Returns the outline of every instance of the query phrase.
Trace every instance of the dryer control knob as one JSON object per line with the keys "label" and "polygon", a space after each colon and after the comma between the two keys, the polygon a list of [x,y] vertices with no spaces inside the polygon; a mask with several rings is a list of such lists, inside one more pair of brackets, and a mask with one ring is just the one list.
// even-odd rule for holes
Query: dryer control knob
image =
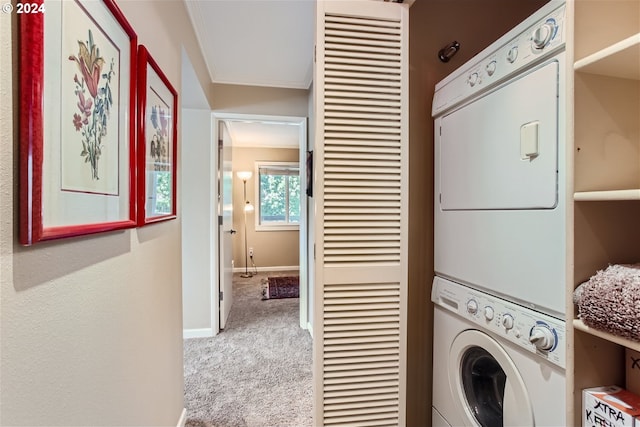
{"label": "dryer control knob", "polygon": [[495,60],[494,60],[487,64],[485,68],[488,75],[491,76],[495,73],[497,66],[497,64]]}
{"label": "dryer control knob", "polygon": [[516,60],[518,56],[518,48],[517,46],[513,46],[508,52],[506,57],[508,62],[510,63],[514,63]]}
{"label": "dryer control knob", "polygon": [[554,19],[550,19],[535,30],[532,35],[532,41],[534,48],[539,50],[544,48],[551,40],[555,34],[557,27]]}
{"label": "dryer control knob", "polygon": [[555,337],[552,331],[548,327],[544,326],[534,326],[531,330],[529,338],[529,341],[536,346],[537,349],[546,351],[550,350],[554,347],[555,343]]}
{"label": "dryer control knob", "polygon": [[513,328],[514,326],[514,320],[513,316],[509,314],[505,314],[502,319],[502,324],[507,331]]}
{"label": "dryer control knob", "polygon": [[477,313],[478,309],[478,303],[474,300],[472,299],[467,302],[467,312],[473,315],[474,315]]}
{"label": "dryer control knob", "polygon": [[468,78],[468,83],[469,83],[471,87],[474,87],[478,82],[479,84],[479,77],[478,73],[472,73]]}

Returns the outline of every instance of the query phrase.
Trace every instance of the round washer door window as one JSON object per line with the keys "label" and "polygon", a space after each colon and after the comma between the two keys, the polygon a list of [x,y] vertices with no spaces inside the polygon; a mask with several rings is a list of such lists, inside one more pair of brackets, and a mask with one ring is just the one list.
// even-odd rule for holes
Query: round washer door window
{"label": "round washer door window", "polygon": [[459,334],[454,340],[450,349],[449,368],[449,376],[453,399],[464,419],[466,426],[479,427],[534,426],[533,413],[525,384],[514,363],[499,343],[489,336],[477,330],[467,330]]}

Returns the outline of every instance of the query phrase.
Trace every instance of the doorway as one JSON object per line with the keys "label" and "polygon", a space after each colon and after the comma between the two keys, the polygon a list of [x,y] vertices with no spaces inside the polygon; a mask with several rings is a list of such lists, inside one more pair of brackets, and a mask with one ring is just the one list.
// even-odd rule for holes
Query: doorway
{"label": "doorway", "polygon": [[[278,149],[297,149],[297,163],[299,168],[300,190],[300,206],[297,245],[300,282],[299,311],[300,327],[311,331],[311,317],[309,312],[312,278],[309,272],[309,233],[308,198],[306,194],[308,178],[308,152],[307,121],[306,117],[275,116],[223,113],[213,113],[213,135],[220,135],[221,129],[227,128],[230,138],[221,138],[222,144],[230,143],[233,148],[246,148],[252,151],[269,148]],[[217,271],[221,272],[231,268],[229,259],[223,259],[224,253],[233,250],[236,271],[257,268],[253,260],[259,257],[258,249],[249,252],[253,247],[251,243],[245,244],[244,228],[246,224],[250,234],[256,223],[255,214],[248,214],[239,213],[241,219],[234,220],[233,229],[238,231],[232,239],[224,239],[227,233],[219,232],[217,238],[219,242],[230,240],[233,247],[221,248],[217,258]],[[252,160],[250,164],[244,163],[241,168],[243,172],[252,172],[252,176],[245,184],[244,193],[239,194],[246,198],[241,202],[256,201],[259,197],[254,184],[259,172]],[[217,332],[224,321],[219,321],[224,314],[220,307],[220,291],[230,287],[224,282],[229,275],[221,275],[214,296],[218,296],[218,302],[214,301],[213,306],[218,312]],[[238,164],[242,159],[218,159],[217,165],[232,164],[233,179],[237,181],[236,173],[240,170]],[[217,180],[222,179],[225,171],[219,168],[215,175]],[[221,147],[217,150],[223,157],[232,151]],[[214,189],[219,184],[214,183]],[[234,214],[238,218],[238,213]]]}

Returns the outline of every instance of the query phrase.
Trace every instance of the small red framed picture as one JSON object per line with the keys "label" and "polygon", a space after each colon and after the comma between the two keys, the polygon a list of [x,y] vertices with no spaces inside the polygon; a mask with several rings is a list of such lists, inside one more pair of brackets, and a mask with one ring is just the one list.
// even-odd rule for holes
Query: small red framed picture
{"label": "small red framed picture", "polygon": [[138,51],[138,142],[137,146],[138,154],[138,225],[146,224],[176,218],[176,194],[177,116],[176,112],[178,97],[177,93],[163,72],[144,46],[140,45]]}
{"label": "small red framed picture", "polygon": [[134,227],[136,223],[135,172],[135,99],[137,56],[137,36],[113,0],[90,1],[78,0],[45,3],[41,0],[30,4],[38,13],[19,14],[20,50],[20,189],[20,244],[30,245],[41,241]]}

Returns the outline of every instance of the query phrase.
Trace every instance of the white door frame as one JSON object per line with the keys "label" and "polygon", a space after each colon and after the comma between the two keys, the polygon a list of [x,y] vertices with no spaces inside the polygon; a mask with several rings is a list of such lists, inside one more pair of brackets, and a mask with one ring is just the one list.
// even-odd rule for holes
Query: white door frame
{"label": "white door frame", "polygon": [[[301,192],[306,189],[307,171],[306,162],[308,146],[307,117],[270,115],[243,114],[220,112],[213,112],[213,135],[218,135],[219,121],[241,121],[286,123],[299,126],[299,161],[301,185]],[[300,291],[299,301],[300,313],[300,327],[308,330],[310,320],[308,309],[309,282],[308,271],[308,234],[307,213],[309,200],[305,192],[301,196],[301,202],[299,236],[299,259]],[[220,284],[218,281],[214,298],[215,319],[219,319],[219,298]],[[218,255],[216,265],[218,272],[220,267]],[[219,320],[215,325],[215,330],[219,332]],[[217,169],[214,173],[214,179],[217,175]],[[219,194],[214,194],[216,201]],[[221,239],[218,234],[215,239]]]}

